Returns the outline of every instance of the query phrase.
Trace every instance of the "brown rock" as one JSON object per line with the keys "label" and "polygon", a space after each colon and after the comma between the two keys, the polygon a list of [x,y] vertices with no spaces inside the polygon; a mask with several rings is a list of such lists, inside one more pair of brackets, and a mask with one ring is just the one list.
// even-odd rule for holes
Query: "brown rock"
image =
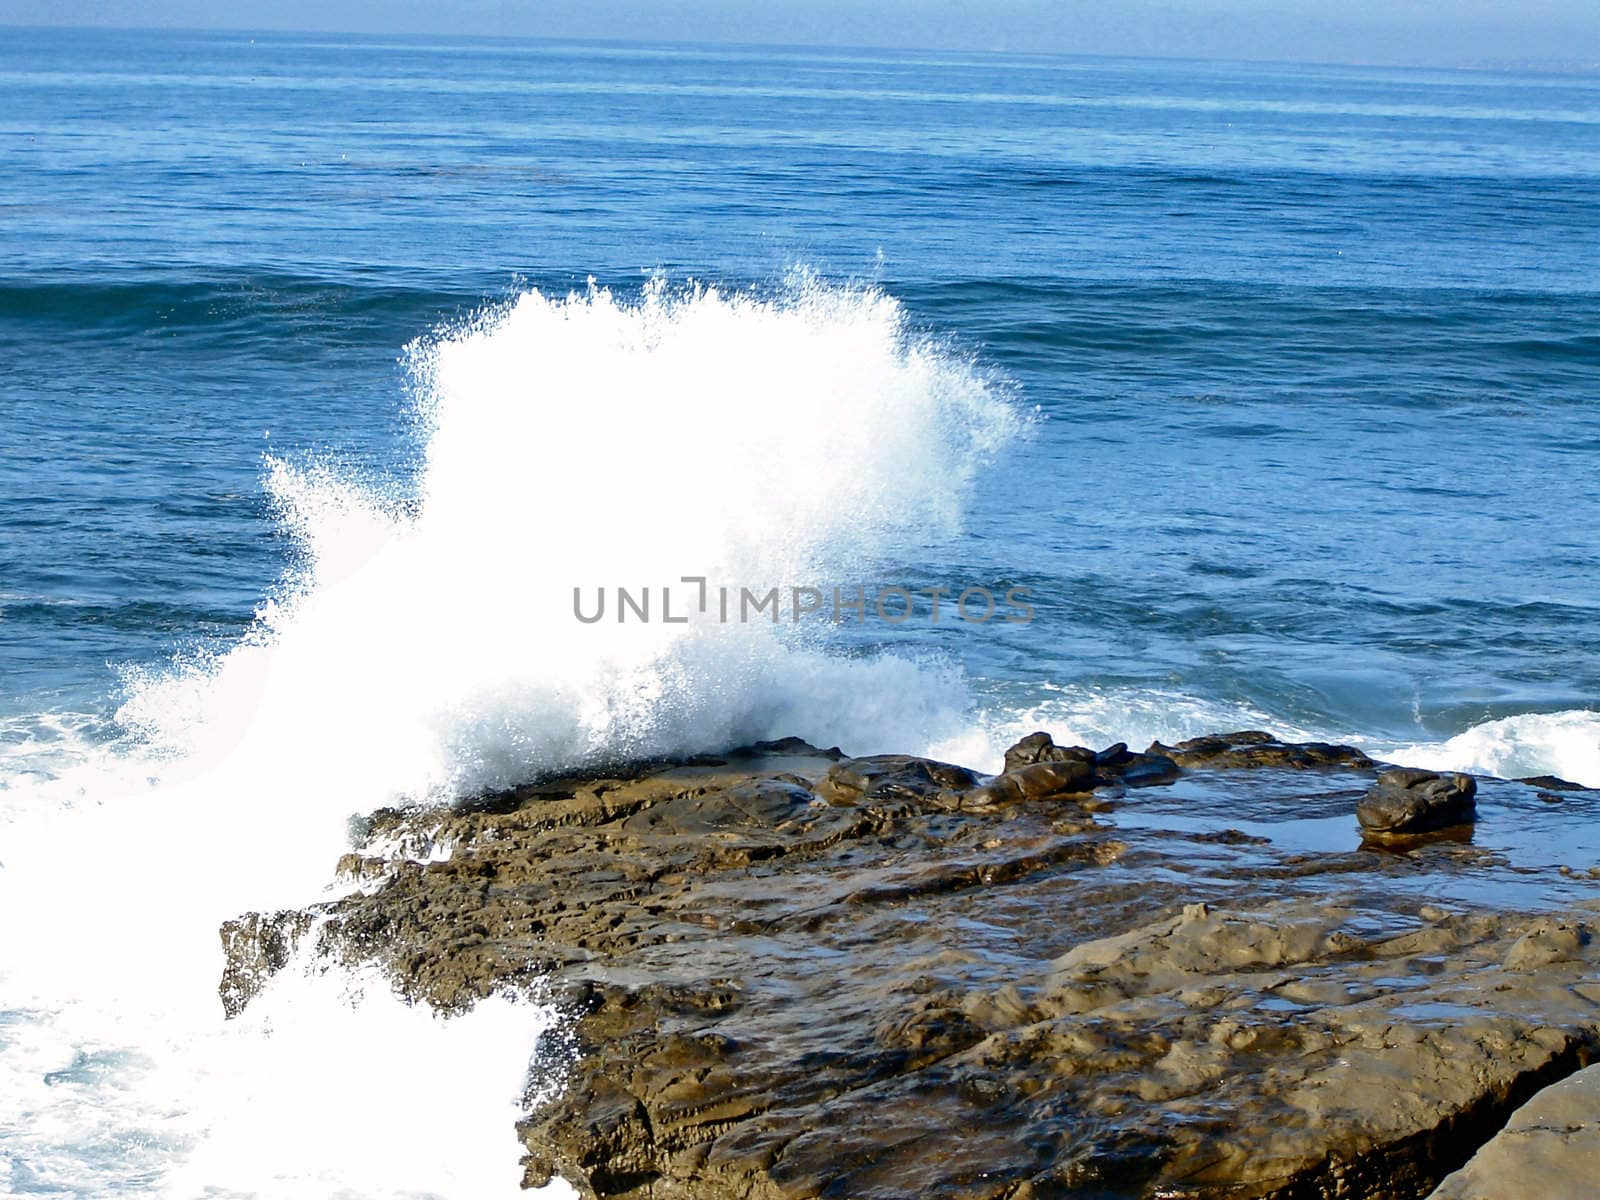
{"label": "brown rock", "polygon": [[1382,772],[1357,808],[1358,820],[1364,832],[1371,836],[1409,836],[1471,823],[1475,816],[1476,783],[1471,776],[1459,774],[1447,775],[1411,768],[1393,768]]}
{"label": "brown rock", "polygon": [[979,782],[976,773],[953,765],[905,755],[881,755],[847,760],[830,767],[818,788],[819,794],[833,803],[852,804],[863,801],[895,798],[925,800],[949,791],[964,791]]}
{"label": "brown rock", "polygon": [[[1069,799],[1142,758],[1116,746],[1091,756],[1050,752],[1044,739],[989,783],[961,767],[898,755],[843,760],[795,746],[591,778],[551,780],[448,810],[376,813],[372,829],[383,845],[453,848],[447,862],[361,853],[364,891],[301,913],[243,917],[225,927],[224,1003],[235,1013],[299,944],[325,961],[377,964],[404,996],[453,1012],[506,989],[554,999],[570,1016],[536,1058],[562,1064],[563,1088],[522,1122],[529,1185],[561,1174],[586,1197],[673,1200],[1086,1197],[1214,1200],[1419,1200],[1488,1138],[1519,1103],[1600,1051],[1600,950],[1587,936],[1593,912],[1511,912],[1493,856],[1289,852],[1262,836],[1225,837],[1142,822],[1090,811]],[[1203,803],[1209,785],[1230,822],[1318,807],[1348,814],[1347,780],[1268,770],[1243,779],[1198,768],[1184,777],[1182,804]]]}
{"label": "brown rock", "polygon": [[1170,747],[1156,741],[1149,748],[1148,753],[1168,756],[1183,768],[1289,768],[1300,769],[1333,767],[1370,768],[1374,764],[1363,752],[1352,747],[1322,742],[1293,743],[1283,742],[1265,731],[1240,731],[1232,733],[1202,736],[1184,741]]}
{"label": "brown rock", "polygon": [[1429,1200],[1591,1200],[1600,1190],[1600,1067],[1592,1066],[1540,1091],[1513,1113],[1508,1123],[1459,1170],[1445,1179]]}
{"label": "brown rock", "polygon": [[224,953],[224,968],[219,991],[226,1017],[236,1016],[260,990],[271,976],[286,966],[313,919],[309,912],[290,912],[267,914],[251,913],[224,923],[219,931]]}

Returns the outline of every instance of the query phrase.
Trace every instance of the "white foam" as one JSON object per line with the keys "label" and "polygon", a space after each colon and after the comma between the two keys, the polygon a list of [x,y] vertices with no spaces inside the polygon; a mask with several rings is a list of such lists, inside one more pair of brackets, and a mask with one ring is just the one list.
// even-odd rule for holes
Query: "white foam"
{"label": "white foam", "polygon": [[[497,998],[482,1002],[467,1016],[444,1020],[396,998],[383,980],[367,974],[321,973],[294,963],[233,1023],[178,1000],[176,1011],[152,1006],[154,991],[133,978],[95,1003],[83,997],[65,1007],[11,1012],[0,1033],[0,1179],[29,1194],[94,1197],[119,1194],[189,1197],[506,1197],[519,1196],[521,1147],[514,1132],[526,1088],[550,1090],[558,1081],[529,1075],[528,1055],[553,1018],[545,1006]],[[560,1184],[538,1194],[557,1200],[571,1191]]]}
{"label": "white foam", "polygon": [[958,735],[934,740],[927,753],[992,772],[1001,769],[1005,749],[1033,730],[1048,730],[1058,741],[1100,748],[1119,740],[1139,749],[1156,740],[1169,744],[1202,734],[1261,728],[1289,740],[1323,740],[1356,745],[1380,761],[1441,771],[1458,771],[1513,778],[1550,774],[1591,787],[1600,787],[1600,712],[1584,710],[1524,714],[1483,722],[1443,740],[1402,742],[1340,728],[1311,726],[1285,720],[1251,704],[1202,698],[1171,690],[1137,687],[1104,689],[1082,685],[1044,686],[1023,702],[986,705]]}
{"label": "white foam", "polygon": [[1168,744],[1204,734],[1245,729],[1268,729],[1281,737],[1307,739],[1314,734],[1247,704],[1202,699],[1169,689],[1134,687],[1108,689],[1084,685],[1044,685],[1026,699],[983,706],[961,734],[936,741],[928,751],[939,758],[991,772],[1002,769],[1005,749],[1036,729],[1048,732],[1061,744],[1075,744],[1100,749],[1120,741],[1140,750],[1156,740]]}
{"label": "white foam", "polygon": [[1570,710],[1553,713],[1524,714],[1480,723],[1442,742],[1424,742],[1387,747],[1381,756],[1399,764],[1441,771],[1459,771],[1513,778],[1550,774],[1590,787],[1600,787],[1600,712],[1589,710]]}
{"label": "white foam", "polygon": [[800,276],[776,298],[652,285],[636,303],[597,289],[558,299],[534,293],[410,350],[424,456],[415,496],[391,496],[315,466],[271,463],[267,485],[302,553],[300,565],[230,653],[127,676],[126,743],[16,760],[0,802],[1,1009],[0,1181],[61,1195],[509,1197],[520,1178],[513,1124],[533,1042],[552,1015],[535,1002],[492,1001],[448,1022],[403,1004],[370,979],[353,1009],[347,979],[287,971],[234,1023],[221,1021],[219,922],[241,912],[303,905],[324,893],[353,816],[394,800],[431,801],[605,758],[690,751],[791,732],[860,747],[922,746],[957,729],[967,702],[959,675],[901,658],[842,658],[766,624],[579,624],[571,613],[573,588],[662,587],[690,574],[757,588],[847,583],[878,555],[955,526],[965,483],[1019,425],[1015,412],[971,364],[913,336],[897,303],[873,291],[828,288]]}
{"label": "white foam", "polygon": [[902,661],[834,658],[762,624],[577,622],[573,589],[663,587],[690,575],[755,588],[844,584],[886,549],[955,527],[965,486],[985,457],[1018,431],[1018,416],[971,365],[909,335],[900,306],[876,292],[831,289],[801,278],[778,300],[652,285],[639,303],[624,303],[601,289],[556,300],[536,293],[410,353],[428,442],[416,504],[402,507],[321,472],[274,464],[270,488],[305,551],[304,571],[263,614],[250,641],[222,660],[141,685],[123,717],[191,760],[283,755],[314,761],[324,785],[362,794],[427,796],[510,784],[536,769],[582,765],[607,756],[674,753],[793,731],[828,740],[894,745],[922,739],[961,710],[964,698]]}

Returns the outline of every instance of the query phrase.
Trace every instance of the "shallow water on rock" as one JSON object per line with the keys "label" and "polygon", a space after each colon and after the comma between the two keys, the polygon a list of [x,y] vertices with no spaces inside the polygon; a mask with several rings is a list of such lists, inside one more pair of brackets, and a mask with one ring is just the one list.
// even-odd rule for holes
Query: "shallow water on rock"
{"label": "shallow water on rock", "polygon": [[1386,886],[1429,900],[1525,910],[1555,909],[1600,896],[1600,792],[1586,790],[1557,792],[1518,782],[1479,779],[1476,823],[1411,842],[1386,845],[1363,841],[1354,808],[1372,779],[1369,774],[1261,770],[1186,776],[1170,786],[1130,792],[1099,817],[1114,828],[1172,833],[1190,840],[1189,862],[1195,871],[1236,878],[1278,870],[1298,856],[1350,855],[1350,861],[1319,884],[1302,877],[1300,887],[1347,889],[1366,873],[1380,874]]}

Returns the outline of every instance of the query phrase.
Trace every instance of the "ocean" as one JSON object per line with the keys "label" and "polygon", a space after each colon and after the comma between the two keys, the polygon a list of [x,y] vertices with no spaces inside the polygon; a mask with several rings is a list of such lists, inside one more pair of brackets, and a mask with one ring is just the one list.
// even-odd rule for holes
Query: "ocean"
{"label": "ocean", "polygon": [[[224,1023],[216,995],[221,919],[318,898],[360,815],[386,803],[435,803],[553,771],[792,735],[855,752],[927,752],[994,771],[1005,745],[1035,728],[1095,746],[1245,728],[1344,741],[1406,765],[1600,782],[1600,161],[1600,77],[1276,64],[683,45],[0,29],[0,49],[0,1032],[0,1193],[24,1196],[513,1196],[520,1175],[512,1123],[527,1091],[560,1086],[525,1067],[550,1011],[509,997],[447,1022],[402,1004],[378,978],[292,972],[240,1020]],[[739,603],[778,588],[777,621]]]}

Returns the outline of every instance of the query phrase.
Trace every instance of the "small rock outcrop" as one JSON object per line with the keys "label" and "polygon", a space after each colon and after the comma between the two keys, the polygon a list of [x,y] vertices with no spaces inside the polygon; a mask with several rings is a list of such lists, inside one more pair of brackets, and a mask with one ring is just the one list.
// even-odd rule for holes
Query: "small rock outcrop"
{"label": "small rock outcrop", "polygon": [[962,802],[966,808],[992,807],[999,804],[1057,796],[1086,795],[1098,789],[1156,786],[1173,781],[1181,770],[1171,758],[1160,754],[1131,752],[1123,742],[1098,752],[1082,747],[1057,745],[1049,734],[1041,731],[1026,736],[1005,753],[1004,772],[969,792]]}
{"label": "small rock outcrop", "polygon": [[1148,748],[1148,753],[1168,756],[1183,768],[1227,769],[1234,768],[1286,768],[1299,769],[1341,767],[1365,769],[1375,765],[1364,753],[1350,746],[1320,742],[1291,743],[1281,741],[1269,732],[1249,730],[1191,738],[1169,747],[1157,741]]}
{"label": "small rock outcrop", "polygon": [[1476,782],[1471,776],[1460,774],[1445,775],[1414,768],[1393,768],[1380,773],[1376,782],[1357,807],[1357,817],[1363,831],[1370,836],[1389,837],[1414,835],[1472,823],[1475,816]]}
{"label": "small rock outcrop", "polygon": [[1005,753],[1004,774],[1011,774],[1036,764],[1074,762],[1091,766],[1095,787],[1128,786],[1154,786],[1170,782],[1180,775],[1180,765],[1171,757],[1153,749],[1142,753],[1131,752],[1126,743],[1120,742],[1097,752],[1083,747],[1057,745],[1049,733],[1040,731],[1023,738]]}
{"label": "small rock outcrop", "polygon": [[224,968],[219,990],[225,1015],[230,1018],[239,1014],[273,975],[285,967],[312,921],[308,912],[286,911],[269,914],[250,913],[224,923],[219,930],[224,952]]}
{"label": "small rock outcrop", "polygon": [[967,768],[906,755],[879,755],[845,760],[830,767],[818,786],[818,793],[831,803],[847,805],[861,802],[898,799],[931,800],[943,797],[948,806],[957,807],[961,793],[977,785],[980,776]]}

